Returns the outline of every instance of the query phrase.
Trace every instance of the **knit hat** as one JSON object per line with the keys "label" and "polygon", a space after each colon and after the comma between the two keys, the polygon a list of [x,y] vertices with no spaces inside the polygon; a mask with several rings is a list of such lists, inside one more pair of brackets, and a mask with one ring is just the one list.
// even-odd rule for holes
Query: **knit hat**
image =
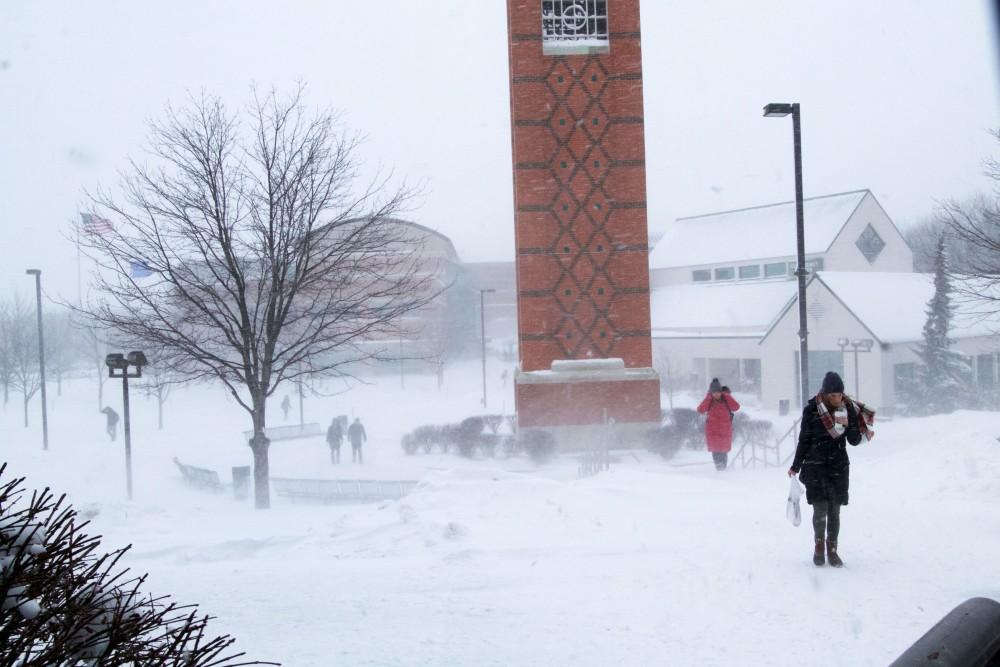
{"label": "knit hat", "polygon": [[822,383],[821,394],[840,393],[844,393],[844,384],[842,378],[835,372],[831,371],[826,373]]}
{"label": "knit hat", "polygon": [[713,378],[710,384],[709,391],[713,393],[722,391],[722,386],[718,378]]}

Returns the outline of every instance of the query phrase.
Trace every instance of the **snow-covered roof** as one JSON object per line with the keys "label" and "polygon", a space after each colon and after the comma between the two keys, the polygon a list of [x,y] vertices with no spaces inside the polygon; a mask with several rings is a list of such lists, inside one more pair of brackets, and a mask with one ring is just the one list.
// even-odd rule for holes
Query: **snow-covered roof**
{"label": "snow-covered roof", "polygon": [[[882,344],[920,341],[926,318],[926,309],[934,291],[933,274],[878,272],[824,272],[816,273],[816,279],[822,282],[858,319]],[[1000,317],[984,315],[976,304],[953,293],[954,316],[949,334],[951,338],[964,338],[991,335],[1000,328]]]}
{"label": "snow-covered roof", "polygon": [[[751,261],[792,256],[796,255],[796,219],[795,202],[791,201],[777,204],[678,219],[670,223],[650,254],[649,261],[651,269],[658,269],[726,263],[733,264]],[[869,191],[861,190],[851,192],[804,199],[805,252],[810,255],[826,252],[838,234]]]}
{"label": "snow-covered roof", "polygon": [[797,285],[796,281],[780,280],[729,284],[707,283],[683,284],[655,288],[651,293],[651,327],[653,338],[722,337],[762,337],[785,307],[795,296]]}

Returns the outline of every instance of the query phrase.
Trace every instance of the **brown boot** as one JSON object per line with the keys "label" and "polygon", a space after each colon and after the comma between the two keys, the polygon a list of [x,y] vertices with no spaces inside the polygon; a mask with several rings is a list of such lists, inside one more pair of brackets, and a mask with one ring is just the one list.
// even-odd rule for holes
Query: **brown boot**
{"label": "brown boot", "polygon": [[825,564],[824,555],[824,541],[821,537],[815,540],[815,546],[813,560],[814,565],[818,566],[822,566]]}
{"label": "brown boot", "polygon": [[[844,563],[838,555],[837,552],[837,540],[828,540],[826,544],[827,554],[827,558],[831,567],[843,567]],[[816,549],[819,549],[818,545]]]}

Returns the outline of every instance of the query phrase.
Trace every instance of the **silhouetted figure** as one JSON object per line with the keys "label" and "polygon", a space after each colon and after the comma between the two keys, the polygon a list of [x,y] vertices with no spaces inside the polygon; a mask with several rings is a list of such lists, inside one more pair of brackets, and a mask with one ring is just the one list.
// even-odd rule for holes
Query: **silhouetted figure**
{"label": "silhouetted figure", "polygon": [[282,412],[283,410],[284,421],[287,421],[290,408],[291,408],[291,403],[290,399],[288,395],[286,395],[283,400],[281,404]]}
{"label": "silhouetted figure", "polygon": [[119,416],[117,412],[110,407],[106,407],[99,411],[106,415],[106,426],[107,432],[112,442],[116,441],[117,427],[119,420]]}
{"label": "silhouetted figure", "polygon": [[340,449],[344,436],[343,426],[340,417],[335,417],[328,428],[326,437],[329,448],[330,446],[331,463],[335,464],[339,464],[340,460]]}
{"label": "silhouetted figure", "polygon": [[363,463],[362,447],[367,438],[365,430],[358,417],[350,426],[348,430],[348,437],[351,443],[352,449],[352,462],[357,463]]}

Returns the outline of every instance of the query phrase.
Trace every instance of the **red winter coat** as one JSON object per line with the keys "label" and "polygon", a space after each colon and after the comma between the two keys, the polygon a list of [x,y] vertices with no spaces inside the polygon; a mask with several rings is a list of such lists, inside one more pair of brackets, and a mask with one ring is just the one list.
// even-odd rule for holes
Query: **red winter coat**
{"label": "red winter coat", "polygon": [[714,401],[710,391],[697,408],[698,413],[707,414],[707,418],[705,431],[708,450],[712,452],[730,452],[732,447],[732,419],[731,415],[740,409],[740,405],[729,393],[723,392],[720,400]]}

